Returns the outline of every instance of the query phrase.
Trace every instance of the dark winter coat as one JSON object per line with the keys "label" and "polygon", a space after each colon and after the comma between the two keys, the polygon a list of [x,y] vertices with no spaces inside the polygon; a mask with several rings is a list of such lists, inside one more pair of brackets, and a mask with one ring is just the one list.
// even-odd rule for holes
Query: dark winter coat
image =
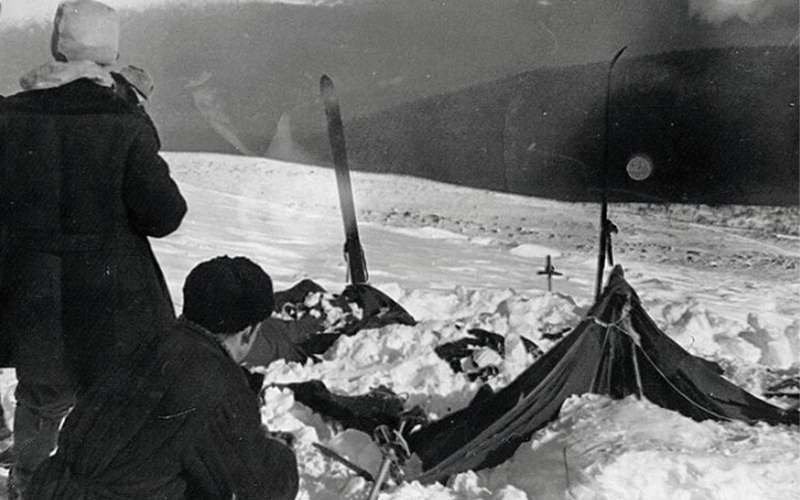
{"label": "dark winter coat", "polygon": [[185,214],[186,204],[159,153],[159,142],[154,127],[142,109],[115,94],[114,90],[82,79],[56,88],[23,92],[0,101],[0,228],[4,234],[0,249],[0,316],[6,316],[2,343],[16,342],[14,361],[21,379],[51,385],[77,374],[84,385],[92,381],[103,362],[111,362],[114,353],[124,353],[137,343],[138,332],[174,321],[174,311],[162,274],[146,237],[162,237],[176,230]]}
{"label": "dark winter coat", "polygon": [[154,336],[133,355],[121,370],[112,372],[84,395],[67,419],[60,435],[57,453],[46,461],[36,473],[30,498],[36,500],[156,500],[230,500],[234,493],[237,500],[292,500],[298,491],[297,463],[293,452],[279,441],[269,438],[260,422],[258,398],[249,388],[244,373],[210,334],[196,326],[181,320],[173,332]]}

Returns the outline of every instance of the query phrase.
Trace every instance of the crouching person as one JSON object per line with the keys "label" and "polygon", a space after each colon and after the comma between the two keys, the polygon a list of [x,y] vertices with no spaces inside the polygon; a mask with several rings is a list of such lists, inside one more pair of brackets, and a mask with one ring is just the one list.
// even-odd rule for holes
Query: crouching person
{"label": "crouching person", "polygon": [[46,460],[36,473],[26,500],[182,499],[293,500],[298,490],[297,464],[293,451],[280,441],[272,438],[260,421],[258,396],[248,387],[246,377],[238,364],[248,353],[261,323],[271,315],[274,303],[271,279],[260,267],[246,258],[223,256],[200,264],[189,273],[184,284],[184,309],[175,327],[167,331],[150,333],[135,354],[123,366],[110,371],[86,393],[67,418],[59,438],[57,453]]}

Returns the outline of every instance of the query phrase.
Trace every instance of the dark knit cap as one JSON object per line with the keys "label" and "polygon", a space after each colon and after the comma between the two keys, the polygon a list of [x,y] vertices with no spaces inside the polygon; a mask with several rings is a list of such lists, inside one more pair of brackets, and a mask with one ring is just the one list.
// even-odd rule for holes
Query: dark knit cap
{"label": "dark knit cap", "polygon": [[239,332],[248,326],[256,324],[271,316],[274,305],[273,289],[270,277],[255,263],[244,257],[234,257],[222,256],[199,264],[190,272],[185,281],[183,289],[184,299],[183,316],[213,333],[222,334]]}

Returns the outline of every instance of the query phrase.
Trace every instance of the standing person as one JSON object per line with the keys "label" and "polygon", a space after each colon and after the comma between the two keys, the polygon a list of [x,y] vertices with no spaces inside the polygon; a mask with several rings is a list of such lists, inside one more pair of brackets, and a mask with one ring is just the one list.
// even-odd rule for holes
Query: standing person
{"label": "standing person", "polygon": [[6,332],[18,378],[12,471],[9,483],[16,492],[24,492],[33,471],[54,449],[59,425],[75,401],[77,391],[85,390],[105,367],[117,363],[139,343],[138,331],[175,322],[174,311],[164,279],[147,237],[164,237],[177,229],[186,211],[186,203],[159,153],[159,142],[154,128],[138,105],[120,97],[109,69],[118,57],[119,22],[114,10],[96,1],[81,0],[61,3],[55,17],[51,48],[55,60],[32,71],[20,79],[24,91],[0,101],[0,227],[5,235],[0,290]]}
{"label": "standing person", "polygon": [[143,333],[147,341],[116,370],[103,377],[80,399],[65,421],[56,454],[46,460],[36,472],[27,498],[31,500],[231,500],[293,500],[298,492],[298,474],[295,453],[261,424],[258,395],[251,390],[239,362],[247,355],[264,321],[272,315],[274,302],[271,278],[256,264],[244,257],[224,257],[200,263],[191,271],[184,282],[183,314],[173,329]]}

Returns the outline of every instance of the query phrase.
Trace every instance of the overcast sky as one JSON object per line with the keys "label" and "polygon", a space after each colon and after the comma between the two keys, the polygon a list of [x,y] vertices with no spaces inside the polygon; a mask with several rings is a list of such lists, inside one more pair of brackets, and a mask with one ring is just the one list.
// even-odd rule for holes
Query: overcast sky
{"label": "overcast sky", "polygon": [[[750,22],[760,21],[774,14],[782,6],[796,4],[797,0],[689,0],[691,14],[705,19],[711,22],[723,22],[732,18],[737,18]],[[2,18],[0,22],[11,24],[28,21],[33,19],[44,20],[51,19],[60,0],[0,0],[2,7]],[[247,2],[254,1],[292,3],[298,4],[307,3],[315,3],[319,0],[103,0],[106,4],[116,8],[145,8],[151,5],[158,4],[180,2],[198,3],[209,2]],[[561,1],[575,1],[573,0],[528,0],[543,6],[551,5]]]}
{"label": "overcast sky", "polygon": [[[54,14],[58,4],[63,0],[0,0],[2,7],[0,22],[14,24],[31,20],[50,20]],[[115,8],[145,8],[152,5],[167,3],[183,2],[196,4],[204,2],[237,2],[241,0],[100,0],[104,3]],[[280,0],[284,3],[314,3],[315,0]],[[245,0],[249,1],[258,1],[271,2],[277,0]]]}

